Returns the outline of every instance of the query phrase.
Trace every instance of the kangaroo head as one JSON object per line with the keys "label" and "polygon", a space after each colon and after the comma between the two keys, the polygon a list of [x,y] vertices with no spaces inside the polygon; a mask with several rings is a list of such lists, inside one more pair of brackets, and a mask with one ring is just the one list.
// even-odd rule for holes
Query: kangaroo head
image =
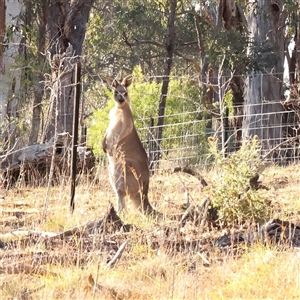
{"label": "kangaroo head", "polygon": [[132,82],[132,75],[127,75],[129,76],[125,77],[121,83],[116,79],[109,77],[106,79],[109,86],[113,89],[114,93],[114,99],[116,103],[118,106],[122,106],[122,104],[126,102],[129,103],[128,91],[127,90],[128,86],[130,86]]}

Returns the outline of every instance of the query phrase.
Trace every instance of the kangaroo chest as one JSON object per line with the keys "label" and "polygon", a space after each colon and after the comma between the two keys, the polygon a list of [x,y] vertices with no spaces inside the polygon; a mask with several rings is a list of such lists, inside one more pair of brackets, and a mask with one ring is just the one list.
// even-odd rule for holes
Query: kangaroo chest
{"label": "kangaroo chest", "polygon": [[110,112],[110,121],[107,132],[107,145],[109,149],[112,149],[112,147],[117,147],[120,141],[130,134],[134,127],[132,115],[125,110],[121,109],[113,108]]}

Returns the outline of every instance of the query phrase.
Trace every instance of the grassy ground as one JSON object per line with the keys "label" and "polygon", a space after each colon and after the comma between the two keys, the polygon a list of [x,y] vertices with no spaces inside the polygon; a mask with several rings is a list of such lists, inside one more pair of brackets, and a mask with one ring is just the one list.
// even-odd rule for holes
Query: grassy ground
{"label": "grassy ground", "polygon": [[[107,268],[107,262],[111,257],[112,250],[100,248],[85,254],[85,262],[73,262],[67,249],[61,246],[54,250],[65,255],[62,261],[43,263],[42,271],[34,272],[30,269],[12,273],[5,266],[14,264],[14,252],[19,251],[18,259],[26,259],[28,252],[46,251],[40,243],[33,244],[30,248],[0,249],[0,299],[77,299],[300,299],[300,249],[285,247],[279,247],[257,243],[249,247],[244,247],[242,255],[222,254],[214,247],[204,254],[200,251],[187,249],[171,252],[165,247],[166,241],[154,248],[147,241],[160,234],[160,228],[169,224],[167,220],[154,221],[134,213],[129,206],[128,214],[122,216],[122,221],[135,225],[130,232],[114,232],[106,242],[119,245],[127,239],[128,243],[120,260],[113,268]],[[115,203],[115,197],[108,181],[106,169],[99,168],[98,172],[92,179],[78,186],[76,194],[76,210],[72,216],[69,211],[69,185],[63,185],[51,188],[48,194],[48,205],[46,222],[41,222],[41,214],[47,193],[46,187],[30,188],[19,185],[0,198],[0,242],[20,238],[16,231],[29,230],[59,232],[102,216],[106,213],[109,202]],[[260,190],[262,196],[270,201],[275,208],[272,216],[300,224],[300,170],[298,165],[286,167],[270,167],[264,171],[260,179],[269,190]],[[189,191],[191,204],[200,204],[209,193],[209,189],[203,189],[196,178],[185,173],[173,174],[158,174],[151,178],[150,195],[151,202],[158,210],[167,214],[178,213],[185,200],[186,191]],[[212,233],[207,230],[201,234],[187,224],[180,234],[192,240]],[[204,173],[204,178],[211,184],[213,177],[211,173]],[[103,239],[96,244],[102,245]]]}

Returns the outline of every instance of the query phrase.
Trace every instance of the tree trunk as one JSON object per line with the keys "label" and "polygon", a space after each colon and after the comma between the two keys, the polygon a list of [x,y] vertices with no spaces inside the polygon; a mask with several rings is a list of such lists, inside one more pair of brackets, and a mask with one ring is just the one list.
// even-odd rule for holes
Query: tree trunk
{"label": "tree trunk", "polygon": [[[254,43],[262,47],[269,47],[264,58],[264,62],[271,60],[269,64],[265,66],[264,74],[262,71],[254,72],[247,77],[245,84],[245,117],[243,125],[243,137],[247,138],[256,135],[262,140],[263,151],[267,151],[282,141],[283,138],[281,126],[282,122],[282,114],[283,106],[278,102],[284,99],[283,90],[284,52],[286,50],[284,38],[286,13],[282,10],[283,6],[283,1],[274,2],[269,0],[260,0],[258,1],[251,1],[250,10],[248,20],[248,28],[252,39]],[[271,52],[275,53],[276,57],[269,56]]]}
{"label": "tree trunk", "polygon": [[[297,23],[293,26],[295,31],[294,36],[294,43],[291,57],[287,56],[288,60],[289,70],[289,95],[284,103],[285,110],[289,112],[286,119],[287,129],[287,135],[289,138],[299,136],[300,132],[300,126],[299,128],[300,120],[300,94],[299,83],[300,51],[300,24],[299,19]],[[299,150],[297,146],[296,150],[296,154],[293,150],[288,151],[288,155],[291,157],[299,156]],[[300,12],[300,6],[292,15],[291,20],[298,18]]]}
{"label": "tree trunk", "polygon": [[[12,67],[15,62],[16,56],[18,55],[19,45],[21,38],[20,32],[15,31],[9,39],[5,50],[1,47],[0,54],[0,78],[1,82],[0,95],[0,119],[1,127],[0,131],[1,137],[1,145],[3,150],[5,151],[11,148],[11,144],[16,148],[18,140],[14,136],[16,126],[15,125],[15,121],[18,116],[18,112],[17,112],[19,97],[18,93],[20,88],[21,74],[20,70]],[[18,26],[17,21],[17,16],[21,13],[22,5],[18,2],[7,2],[6,7],[4,2],[1,0],[0,15],[0,24],[1,30],[0,35],[2,36],[0,40],[3,39],[3,33],[5,36],[5,24],[7,27],[14,25]]]}
{"label": "tree trunk", "polygon": [[[34,90],[34,96],[32,114],[31,130],[29,140],[29,145],[32,145],[38,142],[38,138],[41,126],[42,103],[44,92],[44,80],[43,75],[41,72],[38,76],[36,86]],[[39,65],[42,65],[44,61],[44,57],[43,53],[45,53],[46,31],[47,20],[46,19],[46,0],[42,0],[40,10],[39,16],[40,16],[39,20],[38,29],[38,45],[37,60]]]}
{"label": "tree trunk", "polygon": [[[235,63],[233,67],[234,72],[228,75],[231,76],[230,83],[230,88],[232,93],[233,113],[234,117],[231,123],[228,122],[228,131],[234,130],[234,150],[238,150],[240,146],[242,139],[242,124],[243,120],[244,88],[244,80],[241,75],[244,73],[245,67],[243,64]],[[247,24],[242,8],[238,2],[234,0],[220,0],[219,5],[217,23],[217,28],[221,29],[223,25],[228,31],[233,30],[241,36],[245,35]],[[225,132],[226,136],[231,136],[231,132]],[[224,140],[229,144],[227,139]]]}
{"label": "tree trunk", "polygon": [[156,137],[157,145],[157,150],[154,158],[154,162],[156,162],[156,167],[159,166],[158,162],[161,155],[161,151],[160,147],[162,139],[165,109],[168,91],[170,77],[175,47],[175,37],[176,39],[175,26],[176,12],[177,0],[169,0],[170,9],[167,27],[167,38],[166,45],[167,55],[165,59],[163,80],[162,85],[161,94],[159,104],[158,112],[157,131]]}
{"label": "tree trunk", "polygon": [[[194,16],[194,20],[197,37],[197,41],[199,52],[201,59],[201,71],[199,75],[199,85],[202,91],[200,97],[201,98],[205,99],[205,104],[207,111],[213,111],[213,102],[217,101],[217,94],[212,85],[217,85],[217,79],[213,77],[214,73],[210,67],[207,61],[207,55],[205,49],[205,44],[200,25],[201,19],[199,15],[195,12]],[[210,113],[205,116],[206,121],[206,128],[211,130],[212,126],[212,114]]]}
{"label": "tree trunk", "polygon": [[55,133],[61,133],[66,132],[72,135],[72,128],[74,100],[74,84],[75,58],[81,55],[83,42],[86,28],[85,27],[89,17],[89,12],[95,0],[60,1],[52,0],[48,0],[49,12],[47,16],[47,23],[49,27],[50,39],[52,42],[50,47],[52,75],[52,84],[50,100],[51,106],[44,134],[44,140],[49,140],[53,137]]}
{"label": "tree trunk", "polygon": [[[0,0],[0,77],[3,73],[4,75],[4,69],[3,58],[4,48],[3,44],[6,28],[6,23],[5,25],[6,17],[5,19],[6,13],[6,9],[5,0]],[[1,110],[0,112],[1,114]]]}

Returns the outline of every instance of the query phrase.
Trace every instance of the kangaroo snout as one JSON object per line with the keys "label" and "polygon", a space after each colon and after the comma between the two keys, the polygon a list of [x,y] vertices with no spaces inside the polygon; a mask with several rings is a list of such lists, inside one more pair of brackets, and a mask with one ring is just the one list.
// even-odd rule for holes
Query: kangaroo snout
{"label": "kangaroo snout", "polygon": [[118,99],[116,99],[118,103],[122,104],[125,100],[126,99],[122,96],[118,97],[116,98]]}
{"label": "kangaroo snout", "polygon": [[125,87],[121,86],[117,86],[116,88],[115,86],[114,97],[115,101],[120,104],[124,103],[128,97],[127,90]]}

